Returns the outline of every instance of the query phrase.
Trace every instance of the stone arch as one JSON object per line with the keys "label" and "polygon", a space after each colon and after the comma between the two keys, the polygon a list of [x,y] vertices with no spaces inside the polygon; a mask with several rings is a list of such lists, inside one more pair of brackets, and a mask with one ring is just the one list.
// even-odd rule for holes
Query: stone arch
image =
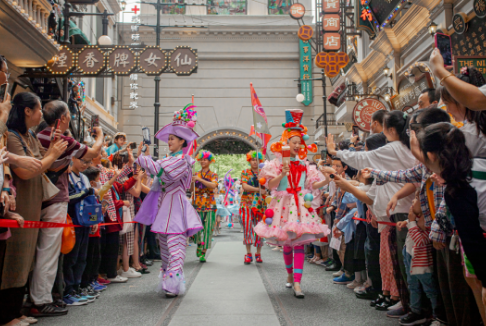
{"label": "stone arch", "polygon": [[254,136],[249,136],[249,134],[234,127],[229,127],[225,128],[218,128],[207,132],[197,140],[198,144],[198,152],[203,149],[207,149],[210,150],[216,154],[244,154],[253,149],[256,149],[256,142]]}

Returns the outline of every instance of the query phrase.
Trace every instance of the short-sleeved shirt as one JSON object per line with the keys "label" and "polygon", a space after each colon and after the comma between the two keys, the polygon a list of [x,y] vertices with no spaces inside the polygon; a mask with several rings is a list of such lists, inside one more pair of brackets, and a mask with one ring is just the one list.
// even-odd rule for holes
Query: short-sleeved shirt
{"label": "short-sleeved shirt", "polygon": [[[81,144],[71,137],[61,136],[62,139],[68,142],[67,150],[54,162],[48,170],[51,171],[59,171],[68,166],[71,162],[73,157],[80,159],[85,155],[88,149],[86,145]],[[43,209],[55,203],[62,202],[69,202],[68,179],[67,171],[60,176],[55,184],[58,187],[60,191],[54,198],[47,202],[43,203]],[[48,127],[39,133],[37,136],[43,148],[47,150],[50,145],[51,127]]]}
{"label": "short-sleeved shirt", "polygon": [[[262,195],[258,192],[251,192],[243,191],[243,195],[241,197],[241,204],[246,205],[251,208],[256,208],[261,211],[265,209],[265,204],[264,200],[265,196],[264,194],[265,190],[262,186]],[[246,184],[253,187],[259,187],[258,175],[250,169],[245,169],[247,170],[242,171],[241,178],[241,183]]]}
{"label": "short-sleeved shirt", "polygon": [[486,84],[480,87],[479,86],[479,90],[486,96]]}
{"label": "short-sleeved shirt", "polygon": [[[199,182],[197,182],[195,188],[194,206],[197,211],[209,211],[217,209],[214,189],[211,189],[205,186],[202,188],[198,187]],[[217,185],[218,183],[218,175],[214,172],[210,171],[210,170],[205,173],[201,171],[196,172],[195,176],[211,182]]]}
{"label": "short-sleeved shirt", "polygon": [[108,156],[117,152],[122,149],[118,146],[118,145],[114,143],[110,147],[106,148],[106,152]]}

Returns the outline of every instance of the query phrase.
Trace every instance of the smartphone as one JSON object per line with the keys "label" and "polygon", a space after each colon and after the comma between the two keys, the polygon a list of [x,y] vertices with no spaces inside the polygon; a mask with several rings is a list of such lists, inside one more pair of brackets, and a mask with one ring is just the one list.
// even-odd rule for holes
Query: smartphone
{"label": "smartphone", "polygon": [[94,130],[95,127],[99,127],[100,126],[99,115],[93,115],[91,118],[91,133],[93,134],[95,133]]}
{"label": "smartphone", "polygon": [[150,133],[150,129],[147,127],[143,127],[142,130],[143,140],[144,144],[151,145]]}
{"label": "smartphone", "polygon": [[434,37],[435,39],[435,47],[438,48],[443,58],[445,67],[446,66],[452,66],[452,54],[451,37],[448,35],[440,33],[436,33]]}
{"label": "smartphone", "polygon": [[138,167],[137,163],[134,163],[133,165],[133,169],[135,172],[138,168]]}
{"label": "smartphone", "polygon": [[136,149],[137,147],[136,143],[135,142],[131,142],[133,143],[129,143],[131,144],[129,145],[131,149]]}
{"label": "smartphone", "polygon": [[55,126],[54,130],[55,131],[51,133],[51,139],[49,140],[53,141],[55,138],[56,130],[59,129],[60,125],[60,119],[58,119],[55,121],[54,128]]}
{"label": "smartphone", "polygon": [[0,100],[2,103],[7,99],[8,93],[8,83],[6,83],[1,85],[0,86]]}

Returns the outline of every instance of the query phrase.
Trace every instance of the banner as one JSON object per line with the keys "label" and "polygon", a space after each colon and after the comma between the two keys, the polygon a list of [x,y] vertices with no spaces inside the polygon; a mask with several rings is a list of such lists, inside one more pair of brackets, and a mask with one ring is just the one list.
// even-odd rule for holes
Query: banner
{"label": "banner", "polygon": [[251,96],[251,100],[253,109],[253,119],[255,131],[256,132],[258,133],[271,134],[268,127],[268,123],[266,114],[256,93],[253,87],[252,83],[250,83]]}
{"label": "banner", "polygon": [[301,92],[304,96],[305,100],[301,103],[307,106],[313,102],[313,82],[311,79],[312,74],[312,70],[311,49],[308,41],[299,40],[300,56],[300,72]]}

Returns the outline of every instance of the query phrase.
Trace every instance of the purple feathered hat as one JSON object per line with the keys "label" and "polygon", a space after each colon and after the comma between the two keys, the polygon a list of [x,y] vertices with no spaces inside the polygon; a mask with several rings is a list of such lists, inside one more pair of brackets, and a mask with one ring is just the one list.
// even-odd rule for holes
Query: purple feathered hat
{"label": "purple feathered hat", "polygon": [[199,137],[199,136],[193,129],[195,126],[197,119],[197,112],[193,109],[197,107],[192,104],[189,104],[179,111],[174,112],[173,122],[168,124],[158,131],[155,135],[156,138],[167,143],[168,139],[171,134],[181,138],[187,141],[187,145],[183,150],[184,154],[190,149],[190,145],[193,141]]}

